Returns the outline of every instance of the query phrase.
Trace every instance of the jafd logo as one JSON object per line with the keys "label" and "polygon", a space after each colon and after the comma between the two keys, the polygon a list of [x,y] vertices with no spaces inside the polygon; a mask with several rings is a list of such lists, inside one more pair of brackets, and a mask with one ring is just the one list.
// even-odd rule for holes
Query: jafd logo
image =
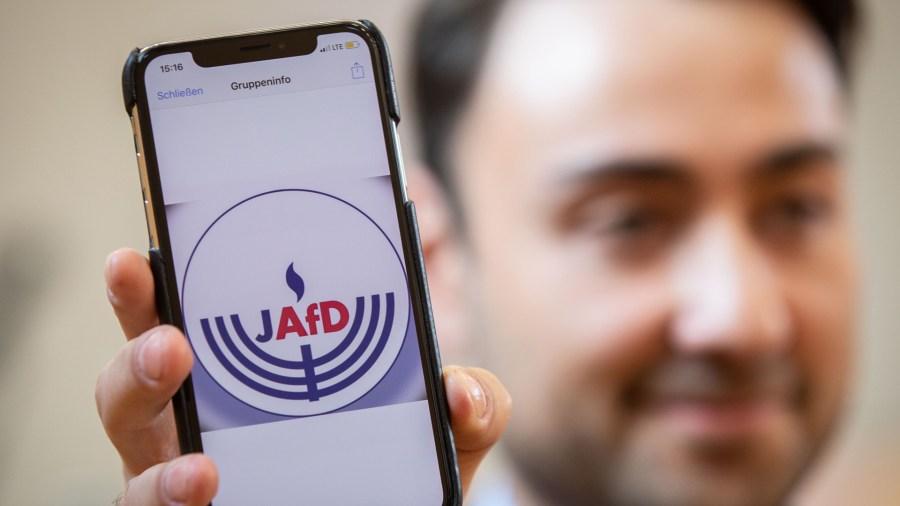
{"label": "jafd logo", "polygon": [[278,414],[300,416],[318,414],[341,408],[364,396],[386,375],[398,354],[409,325],[409,303],[405,275],[398,253],[386,233],[371,217],[343,199],[310,190],[280,190],[251,197],[234,206],[215,220],[196,245],[185,271],[182,302],[188,336],[201,365],[217,383],[236,398],[256,408]]}
{"label": "jafd logo", "polygon": [[[200,319],[205,340],[216,357],[229,372],[243,384],[259,392],[277,398],[316,401],[345,389],[365,374],[379,358],[387,343],[394,317],[394,293],[390,292],[383,296],[379,294],[371,295],[370,302],[372,309],[364,335],[359,339],[366,302],[366,297],[356,297],[351,328],[333,349],[319,356],[314,356],[310,340],[321,334],[332,334],[344,330],[350,319],[350,312],[345,304],[336,300],[313,302],[304,307],[286,306],[280,309],[280,314],[275,321],[269,308],[261,310],[254,324],[263,330],[251,340],[247,332],[245,322],[253,318],[243,318],[237,314]],[[293,346],[298,352],[298,360],[283,359],[266,351],[273,339],[277,342],[290,338],[301,338]],[[286,274],[287,283],[297,295],[297,301],[301,302],[305,284],[290,264]],[[284,386],[304,386],[302,392],[273,387],[254,379],[254,375],[258,378]],[[243,347],[270,367],[260,366],[244,355],[234,336],[239,340]],[[229,354],[253,374],[246,374],[232,364],[220,344],[224,344]],[[319,385],[352,369],[351,373],[337,382],[319,389]],[[289,371],[303,371],[302,377],[276,373],[279,369]],[[361,357],[370,346],[373,350],[365,361]],[[383,299],[385,308],[383,317],[380,310]],[[379,318],[384,318],[383,324],[379,325]],[[375,337],[377,327],[382,329]]]}

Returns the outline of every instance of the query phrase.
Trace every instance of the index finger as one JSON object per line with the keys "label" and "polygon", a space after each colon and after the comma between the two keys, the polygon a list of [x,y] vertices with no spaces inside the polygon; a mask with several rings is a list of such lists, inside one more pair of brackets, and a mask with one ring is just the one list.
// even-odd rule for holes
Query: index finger
{"label": "index finger", "polygon": [[159,324],[154,293],[154,281],[147,258],[132,249],[123,248],[113,252],[107,257],[105,271],[108,298],[127,340],[131,340]]}

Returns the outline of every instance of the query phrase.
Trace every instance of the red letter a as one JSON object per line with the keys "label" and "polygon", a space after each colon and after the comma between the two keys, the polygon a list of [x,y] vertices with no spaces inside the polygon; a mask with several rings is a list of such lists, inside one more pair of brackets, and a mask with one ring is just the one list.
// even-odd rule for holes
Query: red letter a
{"label": "red letter a", "polygon": [[307,333],[293,307],[288,306],[283,308],[276,337],[276,340],[283,340],[288,333],[295,333],[303,337],[307,336]]}

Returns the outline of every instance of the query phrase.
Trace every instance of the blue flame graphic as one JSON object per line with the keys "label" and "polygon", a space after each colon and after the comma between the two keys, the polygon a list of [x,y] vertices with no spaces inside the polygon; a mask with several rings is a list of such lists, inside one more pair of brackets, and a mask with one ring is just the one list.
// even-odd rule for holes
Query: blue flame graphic
{"label": "blue flame graphic", "polygon": [[287,284],[297,296],[297,302],[299,302],[304,294],[305,290],[305,284],[302,278],[294,269],[293,261],[288,267],[285,275]]}

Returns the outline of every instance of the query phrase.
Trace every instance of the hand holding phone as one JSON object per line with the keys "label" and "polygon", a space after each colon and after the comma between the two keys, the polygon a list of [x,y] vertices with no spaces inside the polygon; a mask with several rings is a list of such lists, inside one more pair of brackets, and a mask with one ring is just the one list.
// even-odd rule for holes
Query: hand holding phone
{"label": "hand holding phone", "polygon": [[[106,280],[110,303],[119,321],[127,342],[99,375],[96,391],[97,407],[106,432],[121,456],[127,487],[120,499],[121,504],[163,505],[178,502],[188,505],[205,505],[211,501],[217,490],[218,476],[215,466],[207,457],[197,454],[180,456],[170,398],[189,374],[192,355],[183,335],[172,327],[158,327],[152,278],[147,259],[133,250],[124,249],[112,253],[107,259]],[[452,426],[456,442],[462,488],[464,496],[480,462],[499,439],[510,415],[510,398],[501,383],[490,373],[479,369],[445,366],[444,373]],[[134,366],[143,347],[156,332],[163,332],[162,347],[145,357],[147,369],[163,371],[158,378],[148,378],[145,372]],[[485,400],[484,408],[479,410],[478,396]]]}
{"label": "hand holding phone", "polygon": [[[396,128],[399,115],[386,45],[371,23],[339,22],[153,46],[132,55],[125,72],[126,105],[133,123],[151,245],[151,263],[159,319],[186,331],[187,342],[174,330],[150,333],[127,345],[141,374],[183,376],[188,342],[194,358],[192,372],[172,399],[181,452],[204,451],[217,465],[221,479],[216,504],[280,503],[347,504],[459,504],[460,485],[412,204],[407,198]],[[171,455],[150,453],[145,462],[125,463],[135,474]],[[116,442],[118,417],[104,417],[107,429],[122,454],[129,443]],[[119,396],[127,399],[129,383],[118,384]],[[158,357],[164,347],[174,354],[168,362]],[[112,297],[121,321],[123,301]],[[151,449],[165,445],[149,438]],[[157,366],[145,365],[156,353]],[[194,466],[208,466],[208,461],[194,460]]]}

